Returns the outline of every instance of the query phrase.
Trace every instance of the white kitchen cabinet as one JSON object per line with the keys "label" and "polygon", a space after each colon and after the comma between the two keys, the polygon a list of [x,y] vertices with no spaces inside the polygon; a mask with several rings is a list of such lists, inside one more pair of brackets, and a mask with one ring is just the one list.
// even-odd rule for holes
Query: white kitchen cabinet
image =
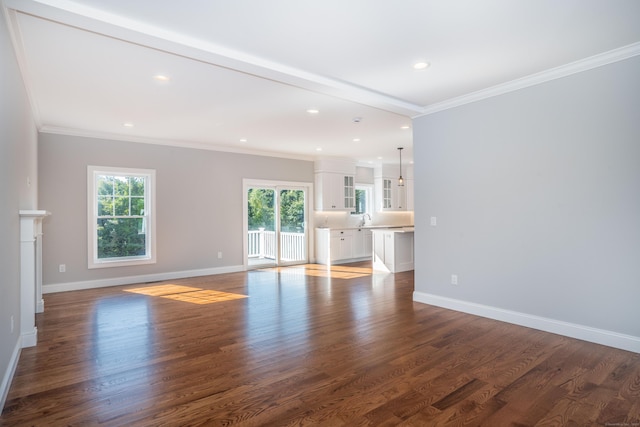
{"label": "white kitchen cabinet", "polygon": [[402,229],[392,230],[373,230],[373,269],[377,271],[394,272],[410,271],[414,269],[414,235],[413,231],[406,231]]}
{"label": "white kitchen cabinet", "polygon": [[353,258],[367,258],[371,257],[372,253],[372,233],[370,229],[359,228],[359,229],[353,231]]}
{"label": "white kitchen cabinet", "polygon": [[[392,165],[383,165],[376,168],[374,172],[374,178],[376,209],[378,211],[408,211],[409,197],[411,198],[411,210],[413,207],[413,184],[408,185],[409,180],[405,178],[405,186],[398,186],[399,168]],[[403,169],[403,174],[408,174],[413,175],[412,168],[407,167]],[[408,191],[412,193],[408,196]]]}
{"label": "white kitchen cabinet", "polygon": [[316,161],[315,184],[315,210],[328,211],[334,210],[343,211],[352,211],[355,207],[355,165],[347,163],[324,161]]}
{"label": "white kitchen cabinet", "polygon": [[330,232],[330,259],[332,263],[334,262],[348,260],[353,258],[353,233],[349,230],[336,230]]}
{"label": "white kitchen cabinet", "polygon": [[372,238],[371,231],[366,229],[338,229],[318,228],[316,231],[316,262],[320,264],[329,265],[370,259],[372,252]]}
{"label": "white kitchen cabinet", "polygon": [[407,210],[406,199],[406,186],[399,187],[397,183],[397,178],[378,177],[374,179],[376,196],[376,211],[403,211]]}

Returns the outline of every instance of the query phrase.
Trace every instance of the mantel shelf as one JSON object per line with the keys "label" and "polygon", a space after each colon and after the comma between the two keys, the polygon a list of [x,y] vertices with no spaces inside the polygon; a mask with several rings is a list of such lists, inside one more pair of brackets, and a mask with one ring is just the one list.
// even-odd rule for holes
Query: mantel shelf
{"label": "mantel shelf", "polygon": [[44,210],[20,210],[18,214],[22,217],[33,217],[35,218],[40,217],[44,217],[52,214],[51,213],[51,212]]}

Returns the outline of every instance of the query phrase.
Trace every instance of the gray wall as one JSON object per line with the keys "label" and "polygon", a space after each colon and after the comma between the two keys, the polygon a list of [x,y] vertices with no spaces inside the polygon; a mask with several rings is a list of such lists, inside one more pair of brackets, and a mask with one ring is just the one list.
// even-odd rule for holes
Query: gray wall
{"label": "gray wall", "polygon": [[[36,160],[37,136],[27,96],[10,40],[2,8],[0,8],[0,379],[2,386],[6,386],[12,356],[18,345],[20,325],[20,286],[20,263],[19,209],[36,209],[37,191],[37,165]],[[10,333],[10,320],[14,316],[14,332]],[[0,399],[2,393],[8,391],[3,387],[0,391]],[[27,179],[31,180],[32,185],[27,187]]]}
{"label": "gray wall", "polygon": [[[640,337],[640,56],[499,96],[421,117],[414,122],[415,179],[416,266],[415,277],[416,294],[423,293]],[[450,274],[459,274],[459,286],[450,285]],[[429,227],[430,216],[437,216],[437,227]]]}
{"label": "gray wall", "polygon": [[[306,182],[313,183],[313,162],[175,147],[51,134],[39,134],[39,147],[40,207],[52,212],[45,225],[43,244],[43,285],[101,280],[112,278],[243,265],[242,178]],[[87,269],[87,165],[156,169],[157,264],[95,269]],[[66,273],[58,273],[59,264],[66,264]],[[223,259],[217,259],[218,250],[223,252]]]}

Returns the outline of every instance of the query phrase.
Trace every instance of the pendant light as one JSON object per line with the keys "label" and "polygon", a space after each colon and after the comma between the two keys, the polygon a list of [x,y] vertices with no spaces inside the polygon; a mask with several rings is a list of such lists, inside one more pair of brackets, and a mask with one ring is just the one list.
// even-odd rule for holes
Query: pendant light
{"label": "pendant light", "polygon": [[399,160],[400,158],[399,167],[399,172],[398,186],[402,187],[403,185],[404,187],[404,180],[402,176],[402,153],[403,147],[398,147],[399,153]]}

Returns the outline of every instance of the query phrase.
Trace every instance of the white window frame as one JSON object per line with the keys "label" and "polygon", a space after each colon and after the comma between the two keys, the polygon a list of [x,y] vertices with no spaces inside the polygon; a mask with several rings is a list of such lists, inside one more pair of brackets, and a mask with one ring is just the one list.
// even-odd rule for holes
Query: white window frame
{"label": "white window frame", "polygon": [[[87,169],[88,209],[87,208],[88,218],[87,222],[88,230],[88,269],[149,264],[156,263],[156,247],[155,188],[155,170],[149,169],[142,169],[96,166],[89,165]],[[98,203],[96,183],[97,175],[128,176],[134,176],[145,177],[145,230],[146,236],[145,240],[146,248],[144,256],[136,256],[102,259],[97,259],[97,237]]]}
{"label": "white window frame", "polygon": [[367,206],[366,212],[362,213],[356,213],[353,210],[350,214],[353,216],[358,216],[367,215],[367,213],[370,217],[373,213],[373,207],[374,199],[373,201],[374,186],[370,184],[357,184],[357,182],[354,186],[354,210],[357,204],[356,190],[362,190],[366,192],[366,196]]}

